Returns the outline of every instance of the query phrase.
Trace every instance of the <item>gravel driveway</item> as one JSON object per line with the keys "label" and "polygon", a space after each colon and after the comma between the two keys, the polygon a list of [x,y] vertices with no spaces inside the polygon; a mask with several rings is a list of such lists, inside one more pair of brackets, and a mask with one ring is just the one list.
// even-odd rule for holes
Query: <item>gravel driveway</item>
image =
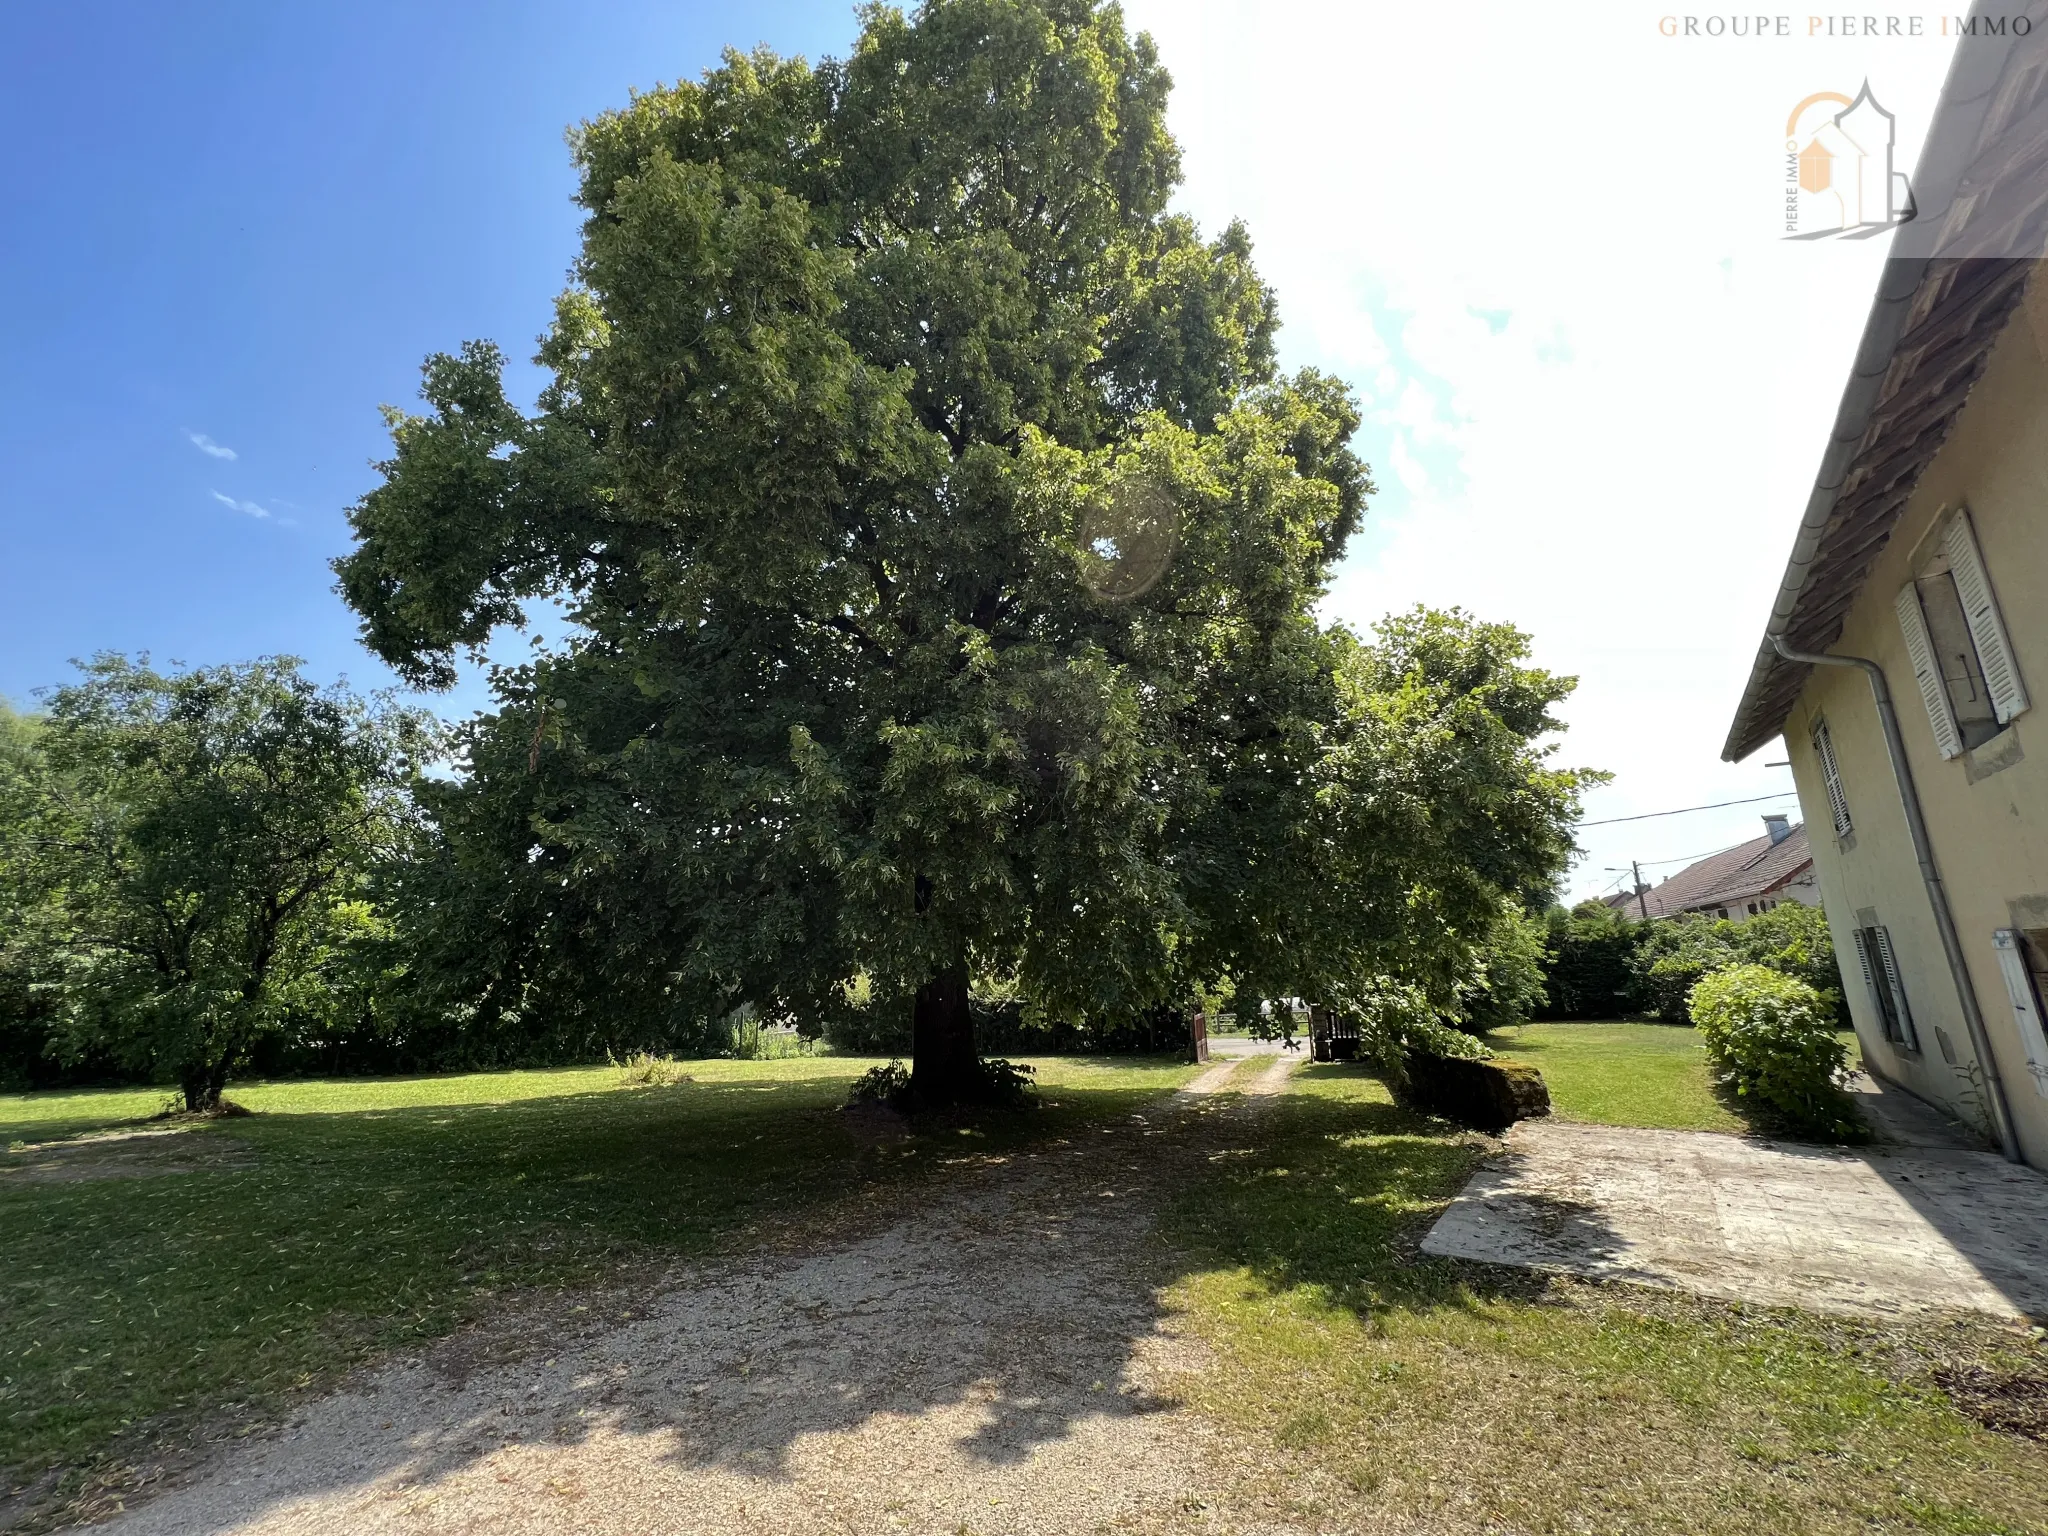
{"label": "gravel driveway", "polygon": [[1233,1450],[1169,1395],[1171,1378],[1204,1365],[1201,1346],[1179,1337],[1154,1292],[1159,1253],[1149,1242],[1153,1201],[1214,1136],[1200,1134],[1204,1117],[1254,1115],[1299,1062],[1286,1057],[1243,1065],[1245,1096],[1212,1097],[1236,1067],[1215,1065],[1180,1094],[1083,1143],[1047,1147],[971,1178],[884,1232],[791,1255],[760,1255],[685,1275],[642,1302],[634,1321],[572,1331],[511,1363],[468,1366],[461,1341],[382,1369],[312,1407],[278,1436],[234,1448],[189,1481],[109,1524],[124,1536],[241,1532],[690,1533],[823,1532],[1069,1533],[1198,1525],[1198,1494],[1223,1474]]}

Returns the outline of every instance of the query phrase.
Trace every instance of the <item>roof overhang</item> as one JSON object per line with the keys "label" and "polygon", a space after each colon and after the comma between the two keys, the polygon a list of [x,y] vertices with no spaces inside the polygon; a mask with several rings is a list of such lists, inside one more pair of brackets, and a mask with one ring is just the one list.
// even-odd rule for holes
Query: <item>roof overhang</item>
{"label": "roof overhang", "polygon": [[[1926,468],[1948,436],[2048,241],[2048,5],[2037,0],[2025,10],[2029,31],[2013,36],[2009,11],[2002,35],[1986,31],[1960,39],[1913,181],[1918,217],[1896,228],[1875,299],[1753,668],[1723,750],[1724,759],[1738,762],[1780,734],[1811,668],[1779,657],[1773,636],[1802,651],[1823,652],[1839,638],[1844,620]],[[1971,19],[1990,14],[1986,0],[1979,0]]]}

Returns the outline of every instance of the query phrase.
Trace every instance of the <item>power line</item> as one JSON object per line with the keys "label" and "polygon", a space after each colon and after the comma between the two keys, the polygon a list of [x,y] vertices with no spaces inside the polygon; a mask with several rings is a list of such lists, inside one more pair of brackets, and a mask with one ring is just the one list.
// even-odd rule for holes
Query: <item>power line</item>
{"label": "power line", "polygon": [[1653,861],[1638,861],[1642,867],[1660,867],[1673,863],[1688,863],[1715,856],[1744,845],[1736,844],[1698,854],[1677,858]]}
{"label": "power line", "polygon": [[1636,815],[1579,822],[1574,825],[1583,827],[1631,822],[1724,807],[1754,803],[1796,795],[1796,789],[1769,795]]}

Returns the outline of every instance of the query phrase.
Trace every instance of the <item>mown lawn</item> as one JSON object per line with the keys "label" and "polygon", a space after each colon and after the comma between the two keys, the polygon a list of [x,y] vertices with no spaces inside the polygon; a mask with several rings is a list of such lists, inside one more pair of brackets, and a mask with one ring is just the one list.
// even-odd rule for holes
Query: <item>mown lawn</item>
{"label": "mown lawn", "polygon": [[[1608,1125],[1736,1132],[1752,1129],[1750,1122],[1713,1090],[1697,1031],[1685,1026],[1628,1022],[1560,1022],[1528,1024],[1489,1033],[1484,1042],[1502,1058],[1538,1066],[1550,1091],[1554,1111],[1560,1118]],[[1859,1058],[1853,1033],[1843,1034],[1853,1065]]]}
{"label": "mown lawn", "polygon": [[152,1429],[173,1437],[203,1413],[264,1406],[328,1380],[375,1353],[444,1333],[507,1291],[591,1282],[622,1261],[696,1253],[757,1220],[827,1207],[936,1166],[1123,1112],[1180,1081],[1190,1069],[1162,1061],[1051,1059],[1038,1062],[1047,1108],[894,1141],[860,1136],[836,1111],[850,1080],[872,1062],[823,1056],[771,1062],[708,1061],[684,1064],[694,1081],[667,1087],[627,1087],[613,1068],[383,1080],[234,1085],[229,1096],[258,1113],[180,1130],[174,1136],[104,1145],[140,1161],[123,1172],[151,1174],[150,1159],[171,1159],[187,1171],[64,1182],[30,1182],[22,1167],[52,1154],[25,1149],[123,1128],[163,1107],[162,1091],[0,1096],[0,1235],[0,1494],[59,1467],[77,1470]]}
{"label": "mown lawn", "polygon": [[[1485,1143],[1398,1111],[1379,1084],[1354,1067],[1307,1067],[1276,1105],[1265,1135],[1182,1196],[1166,1224],[1183,1266],[1167,1292],[1189,1326],[1213,1347],[1217,1364],[1179,1384],[1188,1400],[1270,1455],[1230,1493],[1220,1524],[1280,1524],[1312,1530],[1405,1528],[1752,1536],[1864,1532],[2020,1533],[2048,1531],[2048,1446],[1983,1428],[1953,1408],[1933,1374],[1952,1364],[2045,1379],[2048,1351],[1985,1318],[1862,1324],[1421,1258],[1415,1244],[1485,1151]],[[1568,1044],[1541,1060],[1561,1062],[1554,1088],[1576,1112],[1632,1113],[1621,1100],[1602,1101],[1604,1068],[1582,1074]],[[1685,1074],[1670,1070],[1659,1114],[1679,1115]]]}
{"label": "mown lawn", "polygon": [[1650,1023],[1531,1023],[1490,1033],[1485,1042],[1502,1058],[1538,1066],[1549,1088],[1554,1112],[1561,1118],[1602,1124],[1694,1130],[1742,1131],[1746,1123],[1722,1104],[1713,1091],[1697,1032],[1689,1027]]}

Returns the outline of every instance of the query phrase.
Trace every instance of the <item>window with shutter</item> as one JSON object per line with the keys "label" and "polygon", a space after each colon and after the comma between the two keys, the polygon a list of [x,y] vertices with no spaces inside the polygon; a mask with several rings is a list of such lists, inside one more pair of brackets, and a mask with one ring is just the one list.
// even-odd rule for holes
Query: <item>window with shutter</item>
{"label": "window with shutter", "polygon": [[2006,724],[2029,707],[2029,701],[1968,513],[1959,509],[1943,532],[1942,545],[1996,722]]}
{"label": "window with shutter", "polygon": [[1919,582],[1909,581],[1898,592],[1895,604],[1909,659],[1928,715],[1939,755],[1946,760],[1959,756],[1965,748],[1923,608]]}
{"label": "window with shutter", "polygon": [[1878,1014],[1885,1039],[1896,1039],[1897,1035],[1889,998],[1878,985],[1877,968],[1872,959],[1871,929],[1859,927],[1851,931],[1866,987],[1873,1006]]}
{"label": "window with shutter", "polygon": [[2012,1006],[2031,1076],[2039,1093],[2048,1098],[2048,1036],[2044,1036],[2040,995],[2033,972],[2028,936],[2017,930],[2005,929],[1994,932],[1995,951]]}
{"label": "window with shutter", "polygon": [[1917,1049],[1912,1040],[1910,1020],[1905,1014],[1903,989],[1895,984],[1895,965],[1888,961],[1889,937],[1881,927],[1869,926],[1851,930],[1868,993],[1879,1017],[1884,1038],[1897,1044]]}
{"label": "window with shutter", "polygon": [[1896,1033],[1894,1037],[1906,1050],[1919,1050],[1916,1031],[1900,974],[1886,928],[1878,926],[1870,930],[1873,950],[1879,963],[1883,990],[1890,995]]}
{"label": "window with shutter", "polygon": [[1846,837],[1853,827],[1828,726],[1824,719],[1816,719],[1811,726],[1811,737],[1821,772],[1835,834],[1839,837]]}

